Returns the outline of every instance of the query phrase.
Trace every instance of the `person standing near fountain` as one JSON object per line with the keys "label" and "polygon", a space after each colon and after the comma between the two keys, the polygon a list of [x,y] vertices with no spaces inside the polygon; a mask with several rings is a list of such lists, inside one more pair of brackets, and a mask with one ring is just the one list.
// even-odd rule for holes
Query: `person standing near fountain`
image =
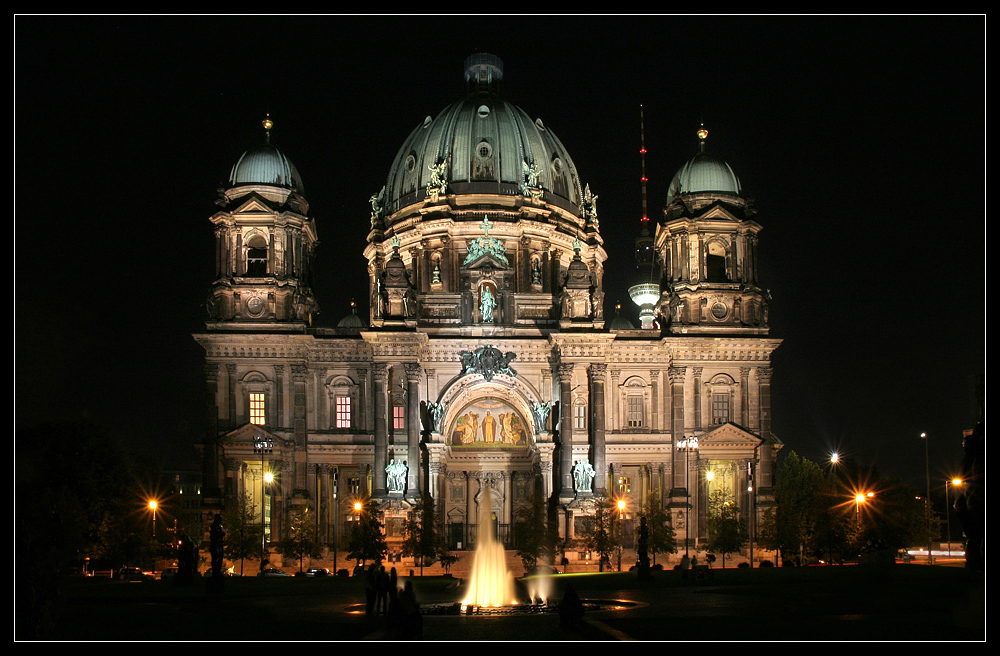
{"label": "person standing near fountain", "polygon": [[407,580],[402,591],[399,596],[399,602],[401,614],[401,623],[400,630],[402,638],[412,638],[423,639],[422,617],[420,613],[420,606],[415,594],[411,580]]}

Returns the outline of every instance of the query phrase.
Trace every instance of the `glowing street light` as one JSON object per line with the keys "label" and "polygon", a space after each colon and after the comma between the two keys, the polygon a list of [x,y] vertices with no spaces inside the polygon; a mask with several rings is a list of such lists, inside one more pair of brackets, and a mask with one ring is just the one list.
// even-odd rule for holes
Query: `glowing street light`
{"label": "glowing street light", "polygon": [[685,513],[685,556],[687,556],[689,551],[690,535],[690,481],[689,452],[698,450],[698,437],[691,436],[686,439],[678,440],[677,448],[683,450],[685,454],[685,492],[686,496]]}
{"label": "glowing street light", "polygon": [[962,479],[956,477],[950,480],[945,480],[946,500],[946,520],[948,544],[948,551],[949,559],[951,556],[951,541],[952,543],[950,525],[950,505],[948,489],[949,483],[953,486],[959,486],[963,484]]}
{"label": "glowing street light", "polygon": [[270,484],[273,480],[273,474],[265,470],[265,455],[271,454],[273,450],[273,440],[266,436],[258,436],[254,442],[254,453],[261,455],[261,470],[262,474],[261,491],[261,520],[262,530],[261,543],[260,570],[262,575],[265,568],[266,536],[265,532],[266,526],[265,522],[266,512],[266,486]]}
{"label": "glowing street light", "polygon": [[626,503],[625,499],[619,499],[616,504],[618,511],[619,537],[621,543],[618,548],[618,571],[621,572],[621,564],[622,552],[624,545],[624,532],[623,523],[624,519],[623,515],[626,509]]}
{"label": "glowing street light", "polygon": [[153,517],[152,534],[155,539],[155,532],[156,512],[158,505],[157,501],[153,500],[148,501],[148,506],[152,513]]}

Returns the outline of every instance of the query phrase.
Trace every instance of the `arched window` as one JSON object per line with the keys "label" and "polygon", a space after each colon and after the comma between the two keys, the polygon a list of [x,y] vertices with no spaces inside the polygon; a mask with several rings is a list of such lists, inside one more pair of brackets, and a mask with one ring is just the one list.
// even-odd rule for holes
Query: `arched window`
{"label": "arched window", "polygon": [[706,276],[708,282],[730,282],[727,267],[727,246],[720,240],[716,239],[709,242],[706,257]]}
{"label": "arched window", "polygon": [[353,429],[356,423],[355,418],[358,407],[358,385],[348,376],[333,376],[326,385],[328,394],[330,411],[329,415],[330,423],[330,428],[343,431]]}
{"label": "arched window", "polygon": [[714,426],[724,424],[734,420],[734,414],[736,382],[729,376],[721,373],[714,376],[707,384],[710,407],[710,424]]}
{"label": "arched window", "polygon": [[255,234],[247,240],[247,276],[258,277],[267,275],[268,246],[266,241],[262,235]]}

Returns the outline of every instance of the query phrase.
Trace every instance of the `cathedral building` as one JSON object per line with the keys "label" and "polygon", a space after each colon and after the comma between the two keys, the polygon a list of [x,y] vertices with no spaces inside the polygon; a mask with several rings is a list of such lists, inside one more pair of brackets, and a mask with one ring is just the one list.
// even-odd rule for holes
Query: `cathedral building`
{"label": "cathedral building", "polygon": [[749,516],[769,507],[778,440],[770,431],[770,355],[781,341],[767,337],[767,293],[758,285],[757,220],[728,164],[702,150],[676,174],[652,238],[651,322],[637,329],[620,317],[605,322],[603,281],[607,259],[595,195],[550,127],[501,97],[502,63],[492,55],[474,55],[466,61],[467,96],[417,126],[399,149],[382,189],[371,197],[370,229],[363,252],[369,275],[370,316],[349,315],[334,328],[313,327],[311,277],[321,220],[314,219],[297,169],[269,140],[237,160],[211,219],[216,234],[216,274],[208,300],[206,330],[194,337],[205,350],[209,426],[203,443],[205,503],[219,509],[245,493],[263,514],[269,541],[281,539],[297,506],[314,511],[322,543],[344,551],[359,499],[374,499],[380,504],[391,549],[402,538],[404,521],[418,499],[429,493],[453,550],[469,549],[479,520],[490,516],[508,544],[536,489],[548,500],[571,561],[578,556],[574,543],[601,496],[625,501],[622,522],[629,527],[652,494],[670,511],[678,542],[693,547],[707,540],[708,498],[723,489]]}

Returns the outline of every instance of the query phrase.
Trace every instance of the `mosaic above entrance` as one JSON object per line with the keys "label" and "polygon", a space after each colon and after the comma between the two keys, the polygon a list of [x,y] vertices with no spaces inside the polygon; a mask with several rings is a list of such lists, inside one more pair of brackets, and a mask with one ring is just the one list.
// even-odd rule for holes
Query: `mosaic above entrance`
{"label": "mosaic above entrance", "polygon": [[458,416],[452,429],[450,443],[453,448],[468,450],[526,448],[529,444],[530,424],[524,420],[520,413],[505,401],[490,397],[485,397],[476,400],[464,407]]}

